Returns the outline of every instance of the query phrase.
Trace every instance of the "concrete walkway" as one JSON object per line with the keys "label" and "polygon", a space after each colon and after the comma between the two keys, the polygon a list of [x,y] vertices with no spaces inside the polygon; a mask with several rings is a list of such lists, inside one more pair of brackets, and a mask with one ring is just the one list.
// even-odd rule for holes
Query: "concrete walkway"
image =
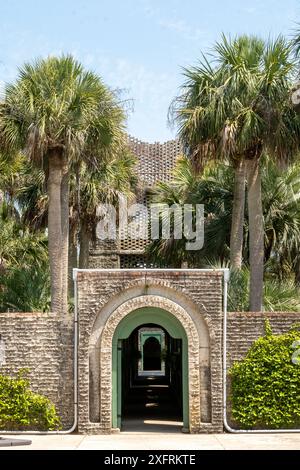
{"label": "concrete walkway", "polygon": [[28,439],[32,441],[32,445],[13,447],[1,447],[0,452],[5,449],[10,450],[110,450],[199,450],[285,450],[300,450],[300,434],[257,434],[245,435],[227,434],[193,435],[178,433],[168,433],[152,432],[148,433],[132,432],[121,432],[123,433],[112,435],[94,435],[86,436],[75,434],[62,436],[62,435],[3,435],[1,437],[17,439]]}

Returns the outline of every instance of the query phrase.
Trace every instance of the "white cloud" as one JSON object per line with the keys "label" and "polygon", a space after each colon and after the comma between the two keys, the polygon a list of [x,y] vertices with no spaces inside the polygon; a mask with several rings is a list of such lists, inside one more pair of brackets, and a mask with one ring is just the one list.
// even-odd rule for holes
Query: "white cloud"
{"label": "white cloud", "polygon": [[168,13],[168,17],[164,17],[162,11],[159,7],[154,4],[153,0],[142,0],[142,3],[145,14],[155,22],[159,26],[164,29],[171,31],[177,34],[186,39],[196,41],[203,37],[206,33],[202,30],[196,27],[194,27],[184,19],[178,17],[178,14],[176,14],[176,10],[170,11]]}
{"label": "white cloud", "polygon": [[251,14],[255,13],[257,10],[255,7],[244,7],[243,10],[245,12]]}
{"label": "white cloud", "polygon": [[205,32],[201,30],[198,28],[194,28],[184,20],[175,18],[173,19],[163,20],[159,20],[158,23],[162,28],[170,30],[183,36],[187,39],[194,40],[198,40],[204,36]]}

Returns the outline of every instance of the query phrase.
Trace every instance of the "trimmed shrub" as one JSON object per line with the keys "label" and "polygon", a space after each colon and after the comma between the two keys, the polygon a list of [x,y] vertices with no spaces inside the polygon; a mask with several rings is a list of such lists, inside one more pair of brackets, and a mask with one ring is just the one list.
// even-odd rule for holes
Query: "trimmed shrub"
{"label": "trimmed shrub", "polygon": [[30,384],[28,378],[28,371],[24,369],[19,372],[15,378],[4,375],[0,375],[0,429],[7,430],[56,430],[61,428],[61,423],[56,411],[55,407],[48,398],[33,392],[29,389]]}
{"label": "trimmed shrub", "polygon": [[300,340],[300,331],[296,327],[285,334],[279,335],[273,335],[268,324],[265,336],[256,340],[243,360],[233,364],[229,372],[231,380],[231,390],[230,397],[232,418],[237,422],[240,427],[260,429],[265,428],[295,428],[300,426],[300,395],[299,391],[300,381],[300,363],[299,359],[295,361],[295,356],[299,356],[296,350],[300,348],[295,342]]}

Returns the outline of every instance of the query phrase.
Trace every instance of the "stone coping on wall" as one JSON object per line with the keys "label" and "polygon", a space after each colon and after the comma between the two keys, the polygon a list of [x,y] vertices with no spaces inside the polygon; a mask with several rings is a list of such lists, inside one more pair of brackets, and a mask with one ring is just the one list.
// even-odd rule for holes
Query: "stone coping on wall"
{"label": "stone coping on wall", "polygon": [[137,277],[141,278],[141,275],[148,276],[157,275],[161,278],[169,278],[170,276],[175,277],[182,277],[182,276],[190,278],[197,277],[198,279],[199,274],[203,277],[224,277],[224,270],[213,270],[191,269],[180,268],[176,269],[147,269],[149,268],[141,269],[134,269],[112,268],[101,268],[97,269],[74,269],[74,279],[79,280],[83,279],[88,272],[89,276],[100,278],[98,277],[106,278],[109,273],[110,278],[115,278],[120,279],[120,277],[128,279]]}
{"label": "stone coping on wall", "polygon": [[[291,317],[296,316],[294,317],[300,316],[300,312],[287,312],[281,311],[261,312],[263,311],[257,312],[242,311],[234,312],[227,312],[229,319],[240,316],[243,317],[256,317],[263,318],[263,316],[274,317]],[[14,316],[23,317],[21,316],[28,317],[38,317],[61,316],[62,318],[66,318],[70,319],[73,314],[71,313],[63,316],[55,312],[17,312],[13,311],[11,312],[0,312],[0,316]],[[137,271],[147,271],[145,270],[134,270]],[[156,271],[155,269],[150,271]],[[113,270],[108,269],[112,272]],[[106,269],[102,271],[107,271]],[[133,269],[129,271],[134,271]]]}
{"label": "stone coping on wall", "polygon": [[238,312],[228,312],[228,316],[233,318],[238,316],[245,317],[256,317],[263,318],[264,316],[273,317],[287,317],[300,316],[300,312],[293,312],[273,311],[269,312],[261,311],[257,312],[242,311]]}
{"label": "stone coping on wall", "polygon": [[21,316],[28,317],[37,317],[41,316],[45,317],[52,316],[57,316],[59,315],[55,312],[20,312],[10,311],[8,312],[0,312],[0,316],[4,315],[6,316],[10,315],[12,316],[16,316],[23,317]]}

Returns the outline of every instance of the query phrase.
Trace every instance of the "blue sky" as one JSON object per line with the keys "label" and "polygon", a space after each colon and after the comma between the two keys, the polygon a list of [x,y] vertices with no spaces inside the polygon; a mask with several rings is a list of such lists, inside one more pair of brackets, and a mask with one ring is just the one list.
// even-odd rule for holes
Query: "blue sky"
{"label": "blue sky", "polygon": [[291,35],[300,19],[300,0],[205,0],[47,0],[0,0],[0,85],[15,78],[18,66],[37,57],[51,54],[72,53],[89,68],[97,72],[112,89],[121,89],[123,99],[134,99],[134,109],[128,117],[128,129],[132,135],[151,142],[169,140],[176,133],[167,127],[167,108],[182,82],[182,66],[195,64],[203,52],[207,52],[215,40],[219,40],[221,32],[233,34],[251,33],[266,37],[280,34]]}

